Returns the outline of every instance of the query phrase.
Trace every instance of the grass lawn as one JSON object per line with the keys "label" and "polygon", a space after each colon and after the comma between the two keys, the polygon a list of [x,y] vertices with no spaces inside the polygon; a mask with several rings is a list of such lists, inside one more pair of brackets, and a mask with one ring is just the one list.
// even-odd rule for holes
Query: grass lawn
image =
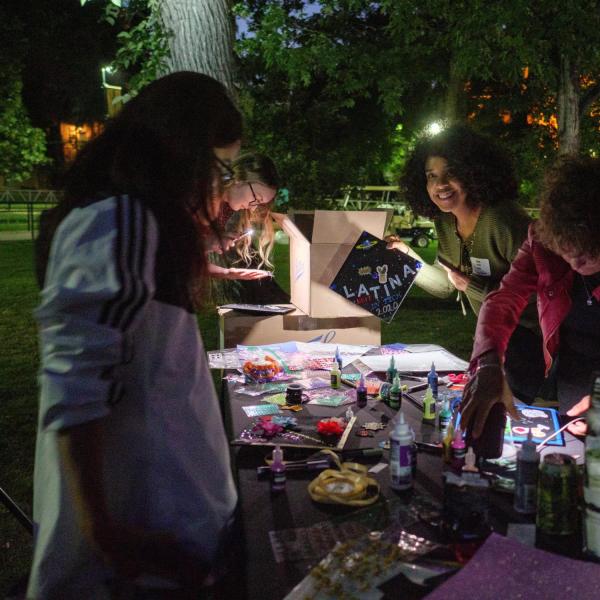
{"label": "grass lawn", "polygon": [[[21,506],[31,516],[32,480],[37,407],[36,373],[38,357],[36,334],[32,312],[37,303],[37,291],[33,275],[33,247],[31,241],[0,242],[0,338],[2,345],[0,356],[0,455],[1,459],[0,484]],[[475,319],[471,313],[464,318],[455,299],[441,300],[431,297],[414,286],[393,322],[388,325],[382,324],[382,343],[400,342],[411,343],[438,343],[460,357],[467,359],[471,350]],[[10,514],[0,506],[0,597],[4,597],[7,587],[27,572],[31,550],[31,541],[28,535]],[[198,317],[207,349],[216,348],[218,340],[217,322],[214,310],[208,308]],[[275,255],[275,271],[278,282],[285,289],[289,289],[288,245],[277,244]],[[421,253],[431,263],[436,249],[432,246]]]}

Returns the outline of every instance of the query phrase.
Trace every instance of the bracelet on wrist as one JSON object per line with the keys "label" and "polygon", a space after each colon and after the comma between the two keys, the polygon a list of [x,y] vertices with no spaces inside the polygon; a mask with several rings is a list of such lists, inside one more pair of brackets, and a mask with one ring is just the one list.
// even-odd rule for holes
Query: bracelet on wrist
{"label": "bracelet on wrist", "polygon": [[488,368],[496,368],[502,370],[502,366],[500,364],[496,363],[487,363],[489,364],[484,364],[478,365],[476,369],[476,373],[483,369]]}

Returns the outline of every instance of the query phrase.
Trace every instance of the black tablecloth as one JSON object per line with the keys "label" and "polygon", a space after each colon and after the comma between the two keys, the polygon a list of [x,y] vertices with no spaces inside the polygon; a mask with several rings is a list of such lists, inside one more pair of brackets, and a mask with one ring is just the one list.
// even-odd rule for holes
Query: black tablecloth
{"label": "black tablecloth", "polygon": [[[240,498],[240,506],[245,536],[245,584],[240,578],[240,598],[245,585],[247,598],[265,600],[282,598],[305,576],[308,565],[304,562],[275,563],[268,532],[277,530],[307,527],[323,521],[359,514],[360,509],[317,503],[311,500],[307,488],[308,484],[319,472],[288,472],[285,492],[275,495],[271,495],[269,478],[257,478],[256,469],[272,451],[272,447],[234,446],[233,455]],[[256,399],[234,393],[237,384],[223,382],[223,405],[229,437],[233,440],[250,421],[241,407],[261,403]],[[441,502],[443,466],[441,456],[421,451],[418,455],[418,466],[415,489],[431,496]],[[505,534],[507,522],[532,523],[534,519],[517,514],[512,508],[512,495],[492,492],[491,520],[496,531]],[[368,406],[360,410],[353,404],[358,423],[380,420],[382,414],[392,419],[396,413],[380,401],[369,399]],[[417,439],[430,434],[432,427],[421,424],[421,409],[405,398],[402,407],[405,417],[415,431]],[[381,502],[398,498],[409,503],[411,494],[398,494],[389,488],[389,467],[373,475],[381,485]],[[379,442],[389,438],[390,425],[372,438],[359,438],[352,432],[345,448],[379,447]],[[333,409],[305,404],[304,409],[318,417],[339,415],[345,412],[346,406]],[[304,458],[315,450],[285,448],[285,459]],[[435,539],[436,532],[422,525],[419,534]],[[405,597],[420,597],[426,590],[414,587]],[[387,451],[382,458],[370,459],[371,464],[387,460]]]}

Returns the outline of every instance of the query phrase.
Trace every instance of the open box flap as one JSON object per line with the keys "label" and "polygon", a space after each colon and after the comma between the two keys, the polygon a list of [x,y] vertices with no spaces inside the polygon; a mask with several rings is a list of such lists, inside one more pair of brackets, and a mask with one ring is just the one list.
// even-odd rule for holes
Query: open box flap
{"label": "open box flap", "polygon": [[375,211],[334,211],[316,210],[313,228],[312,243],[343,244],[354,244],[364,230],[377,237],[383,238],[389,218],[389,214],[387,210]]}

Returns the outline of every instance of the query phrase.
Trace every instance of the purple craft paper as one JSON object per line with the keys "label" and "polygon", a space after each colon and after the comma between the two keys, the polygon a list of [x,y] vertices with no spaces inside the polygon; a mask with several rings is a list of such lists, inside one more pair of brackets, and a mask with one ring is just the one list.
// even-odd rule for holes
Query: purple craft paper
{"label": "purple craft paper", "polygon": [[448,598],[476,598],[480,600],[516,599],[521,598],[529,600],[547,600],[555,598],[585,600],[598,600],[600,596],[600,565],[572,559],[526,546],[516,541],[493,533],[464,568],[458,573],[426,596],[427,600],[448,600]]}

